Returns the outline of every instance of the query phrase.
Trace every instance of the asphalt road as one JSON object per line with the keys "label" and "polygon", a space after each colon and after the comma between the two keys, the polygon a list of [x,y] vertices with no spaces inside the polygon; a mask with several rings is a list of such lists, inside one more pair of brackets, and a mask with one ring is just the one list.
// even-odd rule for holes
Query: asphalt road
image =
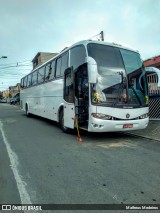
{"label": "asphalt road", "polygon": [[34,116],[28,119],[25,115],[17,106],[11,106],[7,104],[1,104],[0,107],[0,203],[9,203],[56,204],[152,204],[160,204],[160,143],[158,142],[126,135],[119,133],[106,133],[100,134],[81,132],[84,143],[76,142],[76,134],[66,134],[61,131],[55,122],[54,122]]}

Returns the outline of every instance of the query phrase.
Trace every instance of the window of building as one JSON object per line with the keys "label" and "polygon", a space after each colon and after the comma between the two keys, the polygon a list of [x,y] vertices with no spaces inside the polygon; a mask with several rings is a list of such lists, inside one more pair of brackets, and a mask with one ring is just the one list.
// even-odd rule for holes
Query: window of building
{"label": "window of building", "polygon": [[86,53],[85,47],[81,45],[82,46],[79,46],[75,47],[70,50],[70,66],[73,66],[73,70],[74,70],[80,66],[81,65],[85,63]]}

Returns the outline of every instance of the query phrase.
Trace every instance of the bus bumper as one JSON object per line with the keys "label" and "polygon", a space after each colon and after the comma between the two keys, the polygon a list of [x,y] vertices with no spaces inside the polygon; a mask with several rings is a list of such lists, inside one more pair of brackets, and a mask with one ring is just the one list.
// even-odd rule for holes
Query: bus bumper
{"label": "bus bumper", "polygon": [[149,118],[133,120],[105,120],[94,118],[93,117],[90,121],[88,128],[88,131],[91,132],[111,132],[126,131],[130,131],[134,130],[145,129],[147,127],[149,120]]}

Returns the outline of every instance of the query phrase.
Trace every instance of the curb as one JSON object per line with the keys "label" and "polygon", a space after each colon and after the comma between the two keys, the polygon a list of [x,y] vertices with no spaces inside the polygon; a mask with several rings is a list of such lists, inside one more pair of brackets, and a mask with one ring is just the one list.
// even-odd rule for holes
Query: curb
{"label": "curb", "polygon": [[151,137],[144,136],[135,134],[134,133],[122,132],[122,133],[127,135],[131,135],[135,137],[144,138],[148,139],[148,140],[160,142],[160,140],[151,138]]}

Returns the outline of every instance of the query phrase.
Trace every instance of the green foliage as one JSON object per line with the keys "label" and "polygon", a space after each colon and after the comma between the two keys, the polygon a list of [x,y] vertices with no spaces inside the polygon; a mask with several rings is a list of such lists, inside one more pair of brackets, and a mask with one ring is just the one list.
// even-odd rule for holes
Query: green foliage
{"label": "green foliage", "polygon": [[3,94],[0,90],[0,99],[4,98],[3,97]]}

